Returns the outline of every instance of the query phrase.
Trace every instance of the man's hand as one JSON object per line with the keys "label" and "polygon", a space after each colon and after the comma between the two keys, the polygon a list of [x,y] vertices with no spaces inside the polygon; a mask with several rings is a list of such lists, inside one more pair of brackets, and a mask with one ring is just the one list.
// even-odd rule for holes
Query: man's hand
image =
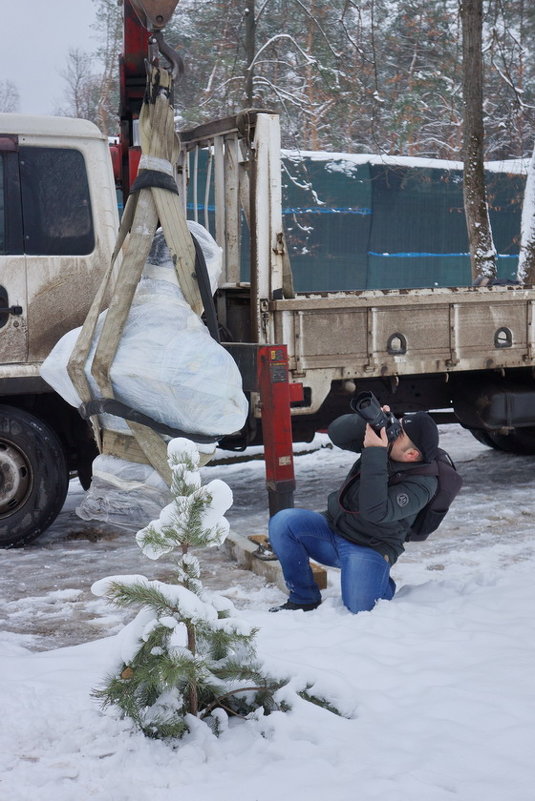
{"label": "man's hand", "polygon": [[363,443],[363,447],[382,447],[387,448],[389,444],[385,428],[383,427],[378,435],[371,426],[367,423]]}

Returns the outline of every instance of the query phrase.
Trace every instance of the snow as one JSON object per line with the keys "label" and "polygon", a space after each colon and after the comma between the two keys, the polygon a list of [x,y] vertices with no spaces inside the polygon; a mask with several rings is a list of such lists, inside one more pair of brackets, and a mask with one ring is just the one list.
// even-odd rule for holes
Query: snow
{"label": "snow", "polygon": [[[290,679],[282,694],[292,711],[222,722],[219,739],[195,719],[178,747],[145,738],[111,711],[102,712],[90,692],[101,682],[116,652],[131,649],[133,632],[125,617],[89,594],[88,586],[113,572],[129,575],[157,569],[156,580],[166,580],[159,566],[141,556],[131,533],[84,540],[81,534],[102,531],[72,517],[81,491],[75,483],[61,521],[32,548],[2,552],[4,586],[0,603],[0,616],[5,618],[0,637],[0,703],[4,717],[0,735],[0,798],[12,801],[111,801],[170,801],[183,796],[199,801],[271,801],[275,798],[314,801],[372,801],[386,797],[391,801],[504,801],[533,801],[534,629],[535,602],[532,486],[533,459],[491,451],[458,427],[442,427],[442,442],[457,463],[466,483],[442,528],[425,543],[412,543],[392,571],[399,588],[392,602],[380,602],[372,612],[350,615],[339,602],[337,571],[331,570],[323,604],[315,612],[269,614],[267,608],[285,597],[278,589],[224,561],[215,548],[198,554],[208,576],[202,581],[238,605],[244,626],[257,627],[258,654],[274,678]],[[234,505],[227,514],[233,529],[258,534],[266,524],[262,461],[203,467],[203,479],[222,478],[233,489]],[[296,457],[297,505],[321,509],[327,492],[339,484],[352,458],[318,438],[310,453]],[[307,688],[341,710],[341,716],[305,701],[297,693]],[[39,616],[47,616],[49,633],[39,629]]]}
{"label": "snow", "polygon": [[[171,485],[175,488],[173,501],[162,509],[157,520],[153,520],[136,534],[136,540],[145,555],[150,559],[157,559],[173,551],[179,543],[192,543],[191,538],[181,536],[188,532],[193,506],[199,501],[203,503],[200,524],[202,528],[204,546],[211,547],[222,545],[230,530],[230,524],[224,516],[233,503],[232,489],[221,479],[214,479],[203,487],[199,467],[200,455],[193,442],[182,438],[177,438],[170,441],[167,448],[168,461],[172,474]],[[180,538],[167,536],[166,531],[170,527],[174,528]],[[154,535],[159,538],[154,542]]]}
{"label": "snow", "polygon": [[[292,161],[299,162],[306,158],[312,161],[326,162],[329,171],[345,173],[348,177],[352,176],[357,166],[364,164],[386,165],[404,167],[412,167],[447,170],[463,170],[463,162],[459,161],[412,156],[393,156],[382,154],[375,154],[298,150],[300,151],[282,150],[282,156]],[[485,170],[492,172],[501,172],[524,175],[528,172],[529,159],[505,159],[485,162]]]}

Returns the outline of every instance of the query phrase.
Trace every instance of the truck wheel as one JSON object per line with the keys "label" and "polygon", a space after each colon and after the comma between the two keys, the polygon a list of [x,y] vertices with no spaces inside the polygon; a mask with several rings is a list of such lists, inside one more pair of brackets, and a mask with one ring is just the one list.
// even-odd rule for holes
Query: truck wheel
{"label": "truck wheel", "polygon": [[510,453],[521,455],[535,455],[535,427],[514,428],[509,434],[489,433],[495,448]]}
{"label": "truck wheel", "polygon": [[492,439],[490,434],[487,430],[470,428],[469,431],[477,441],[492,448],[497,448],[497,446]]}
{"label": "truck wheel", "polygon": [[0,547],[20,546],[35,539],[50,526],[62,508],[67,494],[69,478],[63,449],[55,432],[46,424],[32,415],[15,407],[0,405]]}

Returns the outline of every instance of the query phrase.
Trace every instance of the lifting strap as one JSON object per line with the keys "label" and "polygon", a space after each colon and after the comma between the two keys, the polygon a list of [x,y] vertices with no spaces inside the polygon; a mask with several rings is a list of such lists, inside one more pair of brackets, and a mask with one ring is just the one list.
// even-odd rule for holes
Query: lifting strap
{"label": "lifting strap", "polygon": [[[82,327],[67,367],[68,373],[82,401],[81,410],[91,410],[91,421],[98,447],[102,452],[102,438],[97,416],[98,407],[91,407],[92,396],[84,369],[95,333],[99,315],[109,298],[108,309],[94,355],[91,371],[104,401],[115,401],[110,373],[137,286],[141,277],[157,227],[161,225],[175,268],[178,281],[185,299],[196,315],[201,316],[205,304],[210,331],[217,339],[217,326],[204,258],[188,229],[182,204],[179,199],[173,167],[178,157],[178,141],[174,126],[174,111],[168,100],[172,89],[172,76],[168,71],[153,65],[148,68],[147,89],[139,120],[139,129],[142,154],[138,177],[126,202],[112,259]],[[149,417],[133,419],[131,414],[127,423],[148,461],[169,485],[172,476],[167,461],[167,446],[163,436],[155,430]],[[122,249],[122,258],[118,269],[116,265]],[[196,265],[200,276],[199,281],[195,269]]]}

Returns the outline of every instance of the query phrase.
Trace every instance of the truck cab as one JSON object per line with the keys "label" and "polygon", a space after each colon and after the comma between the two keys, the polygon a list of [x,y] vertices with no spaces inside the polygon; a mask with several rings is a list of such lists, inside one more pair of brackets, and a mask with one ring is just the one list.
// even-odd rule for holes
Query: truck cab
{"label": "truck cab", "polygon": [[[86,423],[41,379],[38,367],[64,332],[81,325],[113,251],[118,225],[117,199],[107,140],[93,124],[85,120],[0,113],[0,545],[18,538],[18,545],[35,537],[34,530],[48,526],[64,503],[69,474],[77,470],[84,484],[89,481],[91,460],[96,452]],[[45,481],[42,472],[52,474]]]}

